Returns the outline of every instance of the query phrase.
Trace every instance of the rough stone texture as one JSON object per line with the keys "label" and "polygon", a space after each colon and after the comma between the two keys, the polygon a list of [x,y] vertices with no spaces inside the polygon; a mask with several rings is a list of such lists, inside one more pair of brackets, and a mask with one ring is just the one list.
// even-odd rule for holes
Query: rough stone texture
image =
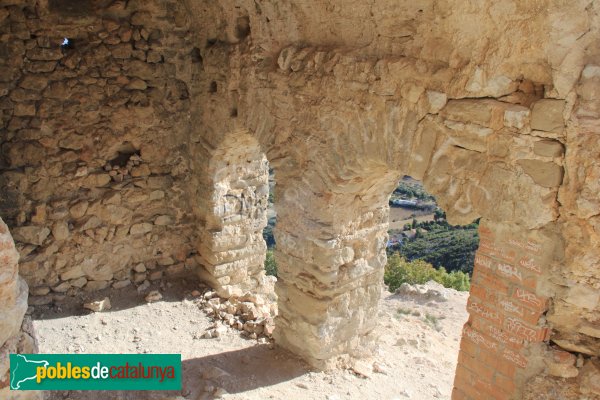
{"label": "rough stone texture", "polygon": [[27,301],[28,291],[26,283],[18,277],[18,254],[14,246],[13,240],[7,226],[0,218],[0,291],[3,300],[0,306],[0,343],[4,343],[10,338],[18,334],[24,316],[27,309]]}
{"label": "rough stone texture", "polygon": [[211,283],[219,295],[224,297],[241,296],[247,292],[258,292],[265,282],[264,266],[266,245],[261,233],[267,224],[267,212],[269,188],[268,183],[269,172],[266,158],[255,139],[246,133],[241,133],[229,137],[214,154],[210,162],[208,176],[213,180],[205,186],[211,189],[203,192],[199,200],[203,203],[198,209],[204,212],[201,218],[206,221],[204,229],[199,238],[198,246],[200,267],[199,272],[200,277]]}
{"label": "rough stone texture", "polygon": [[[183,265],[194,252],[194,229],[190,216],[189,199],[184,195],[189,181],[189,156],[185,145],[189,132],[189,82],[200,65],[191,61],[192,44],[187,22],[173,19],[183,11],[179,2],[145,2],[126,6],[118,2],[107,8],[72,14],[47,2],[24,1],[4,8],[8,16],[0,25],[3,78],[7,78],[1,99],[0,124],[2,131],[0,213],[11,227],[21,258],[21,274],[37,293],[50,288],[50,299],[84,290],[96,290],[113,282],[133,280],[133,266],[143,262],[148,270],[165,270],[172,265]],[[153,16],[143,19],[132,17],[139,5],[151,11]],[[60,47],[65,37],[71,41],[71,47]]]}
{"label": "rough stone texture", "polygon": [[564,121],[562,116],[565,108],[565,100],[543,99],[535,103],[533,106],[531,114],[531,129],[549,132],[562,133],[564,130]]}
{"label": "rough stone texture", "polygon": [[0,397],[8,399],[16,398],[26,400],[42,399],[43,395],[39,392],[25,392],[15,397],[9,388],[9,369],[10,365],[9,358],[9,353],[37,353],[37,345],[30,320],[24,317],[27,310],[28,288],[27,284],[18,274],[18,264],[19,256],[8,228],[2,219],[0,219],[0,300],[0,357]]}
{"label": "rough stone texture", "polygon": [[[349,358],[370,351],[371,333],[380,293],[384,265],[389,195],[403,173],[424,181],[454,223],[469,223],[481,217],[484,240],[479,251],[454,395],[455,399],[532,397],[539,391],[575,400],[580,393],[594,393],[594,361],[600,354],[599,302],[600,228],[600,148],[597,135],[600,131],[600,5],[593,1],[393,1],[276,1],[222,0],[218,2],[118,1],[99,9],[95,2],[67,12],[31,0],[1,7],[0,107],[2,122],[2,214],[18,234],[22,273],[36,293],[71,294],[80,288],[98,291],[114,282],[154,280],[166,272],[193,268],[227,298],[262,289],[264,246],[260,233],[265,221],[266,156],[278,184],[275,198],[279,312],[273,334],[277,341],[321,368],[349,362]],[[571,364],[553,361],[560,350],[576,358],[577,377],[555,377],[575,374]],[[73,48],[60,49],[63,36],[73,38]],[[557,380],[577,380],[558,388]]]}

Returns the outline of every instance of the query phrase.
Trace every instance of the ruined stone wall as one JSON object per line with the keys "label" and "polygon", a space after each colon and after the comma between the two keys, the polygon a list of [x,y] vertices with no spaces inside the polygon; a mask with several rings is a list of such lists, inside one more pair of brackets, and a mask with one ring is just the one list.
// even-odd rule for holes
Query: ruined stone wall
{"label": "ruined stone wall", "polygon": [[[189,178],[189,157],[186,144],[189,130],[189,82],[201,69],[201,60],[193,45],[185,13],[178,2],[74,2],[56,0],[47,2],[24,1],[0,8],[2,66],[0,102],[2,111],[0,212],[11,228],[21,255],[21,273],[31,287],[33,303],[37,304],[80,290],[94,291],[112,285],[116,287],[160,278],[162,274],[182,272],[193,249],[194,230],[186,191]],[[70,44],[61,47],[64,38],[68,38]]]}
{"label": "ruined stone wall", "polygon": [[[279,297],[278,341],[316,364],[350,353],[370,335],[370,315],[376,307],[384,256],[380,243],[386,228],[375,228],[386,219],[385,201],[395,179],[404,173],[425,181],[453,221],[467,223],[480,216],[488,237],[477,258],[486,262],[476,266],[470,311],[456,383],[456,398],[535,396],[536,391],[555,393],[548,387],[557,373],[552,360],[562,354],[555,344],[572,353],[562,358],[579,372],[570,381],[571,398],[594,392],[593,379],[598,301],[595,217],[597,210],[594,164],[598,150],[593,138],[597,134],[596,85],[598,5],[594,2],[503,2],[399,3],[329,2],[261,3],[223,1],[211,9],[219,16],[206,27],[207,34],[223,43],[221,55],[227,54],[229,74],[218,87],[236,88],[237,119],[224,118],[226,128],[219,130],[217,124],[201,134],[207,142],[218,143],[221,133],[248,128],[262,145],[275,170],[278,190],[277,258],[281,271],[277,290]],[[236,35],[239,19],[249,21],[250,36],[241,40]],[[479,366],[498,365],[489,375],[479,375]],[[225,92],[219,101],[228,105],[231,93]],[[351,243],[352,234],[361,238],[358,246]]]}
{"label": "ruined stone wall", "polygon": [[[477,257],[454,394],[455,399],[516,398],[598,396],[599,234],[598,172],[600,7],[596,1],[388,1],[239,1],[73,2],[1,2],[0,22],[2,59],[2,213],[12,229],[21,255],[21,271],[37,295],[68,292],[79,286],[91,290],[159,276],[161,267],[171,271],[195,267],[227,297],[260,286],[263,245],[259,233],[264,223],[265,159],[274,170],[278,188],[275,196],[279,310],[275,335],[278,342],[320,367],[344,364],[371,349],[374,318],[382,286],[388,212],[387,200],[398,179],[405,174],[422,179],[455,224],[481,219],[482,243]],[[73,38],[73,48],[58,47],[64,37]]]}
{"label": "ruined stone wall", "polygon": [[[518,84],[513,96],[503,100],[449,99],[444,90],[445,80],[456,72],[402,57],[387,58],[363,57],[354,52],[288,47],[278,57],[278,71],[271,71],[265,82],[286,82],[298,90],[290,97],[289,86],[273,89],[258,89],[269,93],[249,117],[261,138],[263,126],[279,131],[291,128],[285,155],[295,168],[276,167],[278,182],[277,208],[282,210],[276,227],[277,251],[280,272],[277,289],[280,313],[275,333],[277,340],[318,365],[366,350],[380,293],[387,235],[387,200],[399,177],[405,174],[424,180],[428,189],[435,193],[452,221],[468,223],[479,217],[507,224],[517,234],[544,227],[558,218],[557,192],[563,177],[563,144],[546,137],[547,127],[539,126],[539,134],[531,136],[530,119],[547,121],[548,107],[564,107],[564,101],[543,100],[541,87],[526,80]],[[401,88],[392,83],[402,81],[402,75],[410,75],[412,80]],[[537,279],[518,289],[538,290]],[[551,251],[540,263],[549,265],[555,260]],[[537,325],[543,309],[529,319],[533,327]],[[269,115],[288,116],[283,121],[273,120]],[[491,300],[494,310],[502,299]],[[504,273],[510,275],[514,267],[508,266]],[[518,290],[504,293],[509,298]],[[514,233],[502,232],[503,238]],[[480,284],[487,288],[489,280]],[[556,236],[547,241],[554,244]],[[541,325],[538,330],[548,333]]]}

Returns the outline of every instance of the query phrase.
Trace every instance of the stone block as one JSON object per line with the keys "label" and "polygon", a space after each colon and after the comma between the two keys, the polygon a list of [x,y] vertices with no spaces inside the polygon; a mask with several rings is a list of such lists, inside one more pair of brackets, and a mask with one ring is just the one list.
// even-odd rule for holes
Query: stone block
{"label": "stone block", "polygon": [[138,60],[129,61],[126,65],[126,67],[129,76],[135,77],[139,78],[143,80],[150,80],[154,78],[156,69],[155,64],[149,64],[145,62]]}
{"label": "stone block", "polygon": [[77,203],[70,207],[69,212],[72,217],[76,219],[78,219],[84,216],[87,210],[89,203],[86,201],[81,201]]}
{"label": "stone block", "polygon": [[81,264],[77,263],[76,264],[66,269],[60,274],[60,278],[63,280],[69,280],[81,277],[85,275]]}
{"label": "stone block", "polygon": [[159,216],[155,219],[154,224],[157,225],[162,226],[169,225],[173,224],[173,219],[171,216],[167,215],[162,215],[160,216]]}
{"label": "stone block", "polygon": [[504,126],[509,127],[520,129],[525,127],[529,121],[530,114],[530,110],[529,108],[517,105],[511,105],[506,108],[504,115]]}
{"label": "stone block", "polygon": [[63,241],[61,240],[66,240],[69,236],[69,229],[68,225],[66,221],[59,221],[55,222],[52,228],[52,234],[56,240]]}
{"label": "stone block", "polygon": [[139,223],[131,226],[130,230],[130,234],[133,235],[142,235],[151,232],[153,228],[153,225],[149,223]]}
{"label": "stone block", "polygon": [[565,100],[547,99],[543,99],[536,102],[533,106],[531,114],[531,129],[548,132],[563,133],[565,124],[563,117],[563,114],[565,106]]}
{"label": "stone block", "polygon": [[429,106],[429,113],[434,114],[438,113],[447,103],[447,96],[445,93],[434,91],[427,91],[426,94]]}
{"label": "stone block", "polygon": [[569,288],[568,292],[565,298],[566,302],[589,310],[593,310],[600,305],[600,291],[590,286],[582,284],[578,284]]}
{"label": "stone block", "polygon": [[110,283],[109,281],[88,281],[84,288],[85,291],[89,292],[93,292],[98,291],[104,289],[108,287]]}
{"label": "stone block", "polygon": [[592,394],[600,397],[600,361],[596,358],[594,359],[588,359],[581,370],[580,375],[580,389],[581,393],[588,395]]}
{"label": "stone block", "polygon": [[495,132],[490,128],[474,124],[466,124],[449,120],[444,122],[447,128],[446,132],[451,138],[453,144],[468,150],[476,151],[482,153],[486,151],[488,147],[488,138]]}
{"label": "stone block", "polygon": [[435,148],[438,135],[439,127],[437,124],[429,121],[424,121],[424,123],[420,126],[411,156],[408,174],[416,179],[423,179],[424,176],[430,163],[431,157]]}
{"label": "stone block", "polygon": [[28,243],[36,245],[42,245],[45,239],[47,238],[51,231],[47,227],[39,226],[24,226],[13,229],[13,235],[14,239],[21,242]]}
{"label": "stone block", "polygon": [[27,102],[36,101],[41,99],[41,94],[37,91],[29,90],[20,88],[16,88],[11,92],[10,97],[12,101],[19,102]]}
{"label": "stone block", "polygon": [[103,264],[87,263],[84,262],[83,266],[83,270],[87,278],[96,281],[109,281],[113,278],[113,274],[111,266],[107,264]]}
{"label": "stone block", "polygon": [[469,124],[475,124],[496,129],[501,129],[504,125],[505,110],[515,106],[494,100],[462,99],[458,100],[450,100],[444,108],[440,111],[440,115],[452,121],[457,121]]}
{"label": "stone block", "polygon": [[62,50],[60,47],[48,48],[35,47],[26,51],[26,57],[31,60],[50,61],[56,60],[60,60],[63,56]]}
{"label": "stone block", "polygon": [[46,88],[43,94],[45,98],[60,100],[64,100],[68,99],[72,92],[65,82],[53,82]]}
{"label": "stone block", "polygon": [[138,78],[133,78],[126,87],[127,89],[132,90],[144,90],[148,87],[146,81],[143,80]]}
{"label": "stone block", "polygon": [[562,182],[564,171],[562,167],[552,162],[547,162],[536,160],[523,159],[517,161],[518,165],[523,168],[524,172],[532,178],[535,183],[543,187],[550,188],[560,186]]}
{"label": "stone block", "polygon": [[29,61],[31,62],[26,62],[24,66],[26,71],[36,74],[49,72],[53,72],[56,68],[57,62],[55,61]]}
{"label": "stone block", "polygon": [[88,281],[85,277],[82,277],[69,281],[69,284],[73,287],[79,288],[83,288],[87,283]]}
{"label": "stone block", "polygon": [[44,75],[33,75],[25,75],[19,84],[21,88],[34,91],[40,91],[44,89],[48,86],[49,81],[49,77]]}
{"label": "stone block", "polygon": [[22,278],[18,278],[19,286],[18,295],[14,303],[3,303],[0,307],[0,343],[5,343],[7,339],[18,334],[26,311],[28,306],[28,287],[26,283]]}
{"label": "stone block", "polygon": [[123,43],[110,47],[110,50],[113,57],[119,59],[127,59],[131,57],[132,52],[132,48],[130,43]]}
{"label": "stone block", "polygon": [[568,352],[560,350],[553,350],[548,358],[545,359],[547,373],[553,376],[564,378],[571,378],[576,377],[579,373],[578,369],[575,367],[576,357],[572,354]]}
{"label": "stone block", "polygon": [[535,142],[533,149],[534,153],[541,156],[550,157],[561,157],[564,153],[564,147],[562,143],[558,141],[554,140],[541,140]]}
{"label": "stone block", "polygon": [[17,103],[14,108],[13,113],[16,116],[32,117],[36,115],[36,108],[34,103]]}

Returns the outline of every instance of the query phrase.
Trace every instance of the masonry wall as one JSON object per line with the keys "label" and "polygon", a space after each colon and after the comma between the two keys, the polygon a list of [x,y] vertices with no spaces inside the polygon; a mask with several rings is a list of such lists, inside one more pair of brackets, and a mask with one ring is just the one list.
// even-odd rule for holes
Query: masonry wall
{"label": "masonry wall", "polygon": [[[189,179],[189,157],[186,145],[189,128],[190,79],[202,69],[201,59],[194,49],[184,12],[178,2],[119,2],[104,8],[92,1],[74,2],[58,1],[44,2],[25,1],[0,8],[1,96],[1,181],[0,212],[11,228],[20,254],[20,273],[30,285],[32,304],[46,303],[80,290],[93,291],[112,286],[118,288],[190,269],[190,257],[194,252],[194,232],[186,190]],[[69,44],[61,45],[66,37]]]}
{"label": "masonry wall", "polygon": [[[319,367],[347,365],[353,356],[365,355],[376,341],[370,336],[382,284],[388,195],[403,173],[424,181],[454,223],[467,223],[482,217],[481,238],[456,380],[454,398],[598,398],[599,315],[599,145],[600,14],[598,2],[439,2],[424,1],[276,2],[229,1],[211,2],[70,2],[0,2],[2,144],[2,196],[0,210],[14,234],[21,257],[21,273],[31,286],[35,305],[78,291],[122,286],[198,267],[228,296],[259,281],[262,175],[262,153],[268,159],[277,179],[277,257],[281,272],[277,287],[280,312],[274,334],[278,342]],[[228,212],[228,195],[238,196],[238,188],[253,198],[256,214],[239,212],[243,203],[236,198]],[[225,219],[239,216],[240,225],[229,232]],[[248,248],[232,244],[244,234],[250,239]],[[72,49],[59,47],[65,37],[73,39]],[[232,168],[245,160],[252,168]]]}

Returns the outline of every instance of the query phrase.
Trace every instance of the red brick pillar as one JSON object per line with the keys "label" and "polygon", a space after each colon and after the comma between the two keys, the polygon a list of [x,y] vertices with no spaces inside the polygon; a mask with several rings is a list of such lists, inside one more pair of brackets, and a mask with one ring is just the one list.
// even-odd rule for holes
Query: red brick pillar
{"label": "red brick pillar", "polygon": [[454,385],[452,399],[491,399],[500,400],[520,398],[525,377],[532,374],[535,369],[535,355],[540,343],[549,339],[549,330],[545,325],[545,318],[541,318],[547,309],[548,301],[541,293],[545,274],[553,260],[553,241],[546,231],[523,231],[503,225],[494,225],[482,221],[480,228],[480,244],[476,256],[469,301],[467,306],[470,316],[464,327]]}

